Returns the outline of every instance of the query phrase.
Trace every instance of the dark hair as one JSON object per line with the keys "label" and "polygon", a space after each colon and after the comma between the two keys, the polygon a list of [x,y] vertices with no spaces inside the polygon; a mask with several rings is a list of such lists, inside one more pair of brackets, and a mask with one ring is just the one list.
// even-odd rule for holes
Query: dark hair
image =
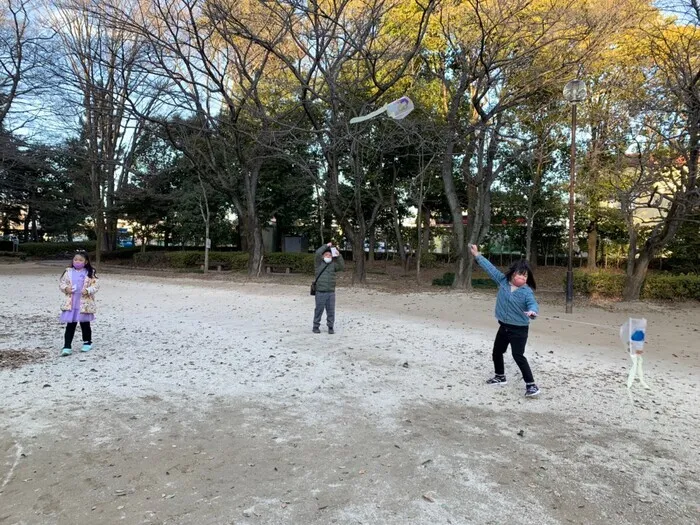
{"label": "dark hair", "polygon": [[77,250],[73,257],[77,255],[83,257],[85,260],[85,268],[87,272],[88,277],[92,278],[96,276],[96,272],[92,266],[90,260],[88,252],[83,250]]}
{"label": "dark hair", "polygon": [[534,290],[536,290],[536,283],[531,267],[525,259],[522,259],[512,264],[509,269],[506,273],[505,276],[510,283],[512,276],[516,274],[521,275],[527,273],[527,285]]}

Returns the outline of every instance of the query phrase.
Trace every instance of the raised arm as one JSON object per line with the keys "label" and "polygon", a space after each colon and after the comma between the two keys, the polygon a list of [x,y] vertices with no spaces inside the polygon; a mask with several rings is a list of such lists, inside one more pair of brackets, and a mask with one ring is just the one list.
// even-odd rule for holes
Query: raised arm
{"label": "raised arm", "polygon": [[320,264],[322,260],[324,251],[330,247],[332,243],[330,243],[322,245],[320,248],[317,249],[315,253],[314,260],[315,266],[321,265]]}
{"label": "raised arm", "polygon": [[496,282],[500,284],[504,283],[506,279],[505,275],[499,270],[478,251],[478,247],[475,245],[470,245],[470,249],[472,254],[477,262],[486,273]]}
{"label": "raised arm", "polygon": [[342,255],[338,250],[338,256],[335,261],[336,265],[336,271],[344,271],[345,267],[345,263]]}

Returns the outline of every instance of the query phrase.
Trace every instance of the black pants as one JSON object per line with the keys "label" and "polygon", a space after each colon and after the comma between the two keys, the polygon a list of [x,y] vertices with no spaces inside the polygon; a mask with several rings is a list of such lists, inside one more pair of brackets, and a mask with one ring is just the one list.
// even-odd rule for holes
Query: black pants
{"label": "black pants", "polygon": [[494,342],[493,353],[493,359],[496,375],[505,375],[504,364],[504,356],[510,344],[513,357],[521,372],[524,380],[526,384],[534,383],[534,379],[528,362],[524,354],[528,336],[529,326],[517,326],[499,322],[500,326]]}
{"label": "black pants", "polygon": [[[79,324],[75,322],[67,323],[65,333],[65,341],[64,348],[70,348],[76,331],[77,324]],[[80,325],[82,334],[83,342],[87,344],[92,344],[92,335],[90,322],[81,322]]]}

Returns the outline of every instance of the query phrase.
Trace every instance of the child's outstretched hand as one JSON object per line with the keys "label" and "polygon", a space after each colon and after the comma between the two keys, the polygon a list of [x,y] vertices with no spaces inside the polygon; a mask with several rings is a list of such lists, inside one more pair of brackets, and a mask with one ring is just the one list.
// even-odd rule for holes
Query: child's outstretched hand
{"label": "child's outstretched hand", "polygon": [[532,311],[529,311],[525,312],[525,315],[531,319],[533,319],[537,317],[537,312]]}
{"label": "child's outstretched hand", "polygon": [[477,257],[479,254],[478,246],[470,243],[469,248],[471,252],[474,257]]}

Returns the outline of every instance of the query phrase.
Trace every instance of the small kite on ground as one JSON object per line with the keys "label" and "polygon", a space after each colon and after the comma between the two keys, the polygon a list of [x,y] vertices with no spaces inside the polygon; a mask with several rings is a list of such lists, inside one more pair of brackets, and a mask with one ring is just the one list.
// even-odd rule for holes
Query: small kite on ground
{"label": "small kite on ground", "polygon": [[628,377],[627,386],[629,390],[637,376],[641,385],[645,388],[650,388],[644,380],[642,354],[646,337],[647,319],[637,319],[629,318],[627,322],[620,327],[620,337],[623,343],[628,349],[632,363]]}

